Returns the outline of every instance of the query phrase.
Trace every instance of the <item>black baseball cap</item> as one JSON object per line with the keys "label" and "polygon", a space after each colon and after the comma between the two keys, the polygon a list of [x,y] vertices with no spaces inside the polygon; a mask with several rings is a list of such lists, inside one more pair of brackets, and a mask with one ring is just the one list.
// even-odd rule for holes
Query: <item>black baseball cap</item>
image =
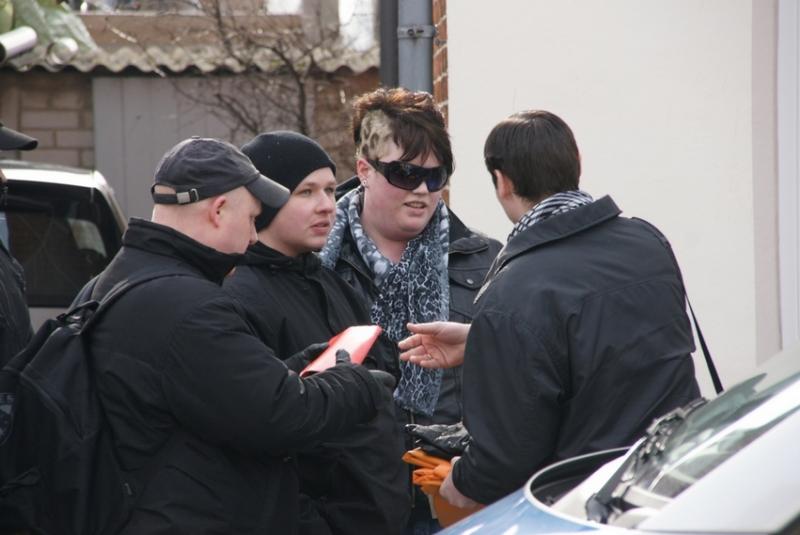
{"label": "black baseball cap", "polygon": [[[163,156],[157,167],[151,192],[155,204],[186,204],[219,195],[243,186],[264,205],[264,209],[273,209],[282,206],[288,199],[290,194],[287,188],[261,174],[246,155],[233,145],[224,141],[211,138],[192,137],[177,144]],[[174,189],[175,193],[155,193],[155,185],[162,185]]]}
{"label": "black baseball cap", "polygon": [[0,150],[32,150],[36,148],[38,144],[38,140],[36,139],[4,126],[0,122]]}

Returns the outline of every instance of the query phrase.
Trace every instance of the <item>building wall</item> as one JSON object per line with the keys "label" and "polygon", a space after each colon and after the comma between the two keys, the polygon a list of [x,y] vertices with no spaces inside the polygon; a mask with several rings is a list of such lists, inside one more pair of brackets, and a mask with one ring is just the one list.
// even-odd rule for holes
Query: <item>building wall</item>
{"label": "building wall", "polygon": [[379,77],[377,69],[371,69],[358,74],[346,72],[328,76],[324,83],[317,83],[315,91],[313,121],[311,137],[315,138],[330,154],[337,166],[337,180],[342,181],[355,175],[355,145],[352,137],[351,122],[351,103],[354,98],[363,93],[375,90],[379,84]]}
{"label": "building wall", "polygon": [[[153,208],[149,190],[155,168],[163,153],[179,141],[194,135],[222,138],[240,145],[253,137],[253,133],[238,127],[237,122],[217,108],[208,108],[199,97],[209,90],[204,78],[187,76],[170,79],[141,76],[100,76],[93,79],[95,116],[104,118],[96,123],[97,167],[111,184],[126,216],[148,218]],[[373,69],[359,75],[348,73],[326,76],[324,80],[311,81],[309,89],[309,114],[312,131],[310,135],[318,140],[330,153],[337,165],[337,179],[342,180],[352,176],[355,150],[349,130],[349,102],[355,94],[374,89],[377,84],[377,72]],[[278,118],[264,120],[264,130],[296,129]],[[230,75],[218,89],[233,96],[237,87],[236,77]],[[239,102],[246,104],[245,97]]]}
{"label": "building wall", "polygon": [[[203,77],[178,77],[167,79],[153,76],[115,75],[98,75],[64,72],[57,73],[0,71],[0,122],[40,139],[37,150],[23,153],[6,152],[2,156],[78,167],[97,168],[110,183],[126,216],[149,218],[152,207],[149,190],[155,166],[165,151],[179,141],[192,135],[219,137],[240,144],[253,136],[235,128],[231,121],[187,96],[195,88],[202,87]],[[325,74],[310,83],[309,116],[311,133],[330,153],[337,164],[337,178],[343,180],[353,175],[355,149],[349,128],[350,100],[357,94],[375,89],[378,84],[377,69],[370,69],[357,75],[343,68],[341,72]],[[277,120],[265,126],[266,130],[293,127]]]}
{"label": "building wall", "polygon": [[[9,71],[0,71],[0,120],[9,127],[23,131],[39,140],[38,148],[34,151],[25,153],[24,158],[33,161],[59,164],[80,167],[94,167],[94,150],[91,79],[85,75],[76,73],[60,73],[34,72],[20,73]],[[20,154],[6,153],[19,158]]]}
{"label": "building wall", "polygon": [[[748,376],[756,365],[779,347],[777,268],[774,53],[776,4],[773,0],[656,0],[645,2],[638,0],[499,0],[491,3],[454,1],[447,5],[450,128],[458,167],[451,184],[451,204],[467,222],[503,240],[511,227],[498,205],[482,160],[483,141],[494,124],[517,110],[536,108],[556,112],[572,126],[582,153],[582,187],[596,197],[611,193],[626,215],[644,217],[660,227],[671,240],[683,270],[688,291],[724,381],[728,384]],[[695,361],[704,393],[710,389],[702,359]]]}

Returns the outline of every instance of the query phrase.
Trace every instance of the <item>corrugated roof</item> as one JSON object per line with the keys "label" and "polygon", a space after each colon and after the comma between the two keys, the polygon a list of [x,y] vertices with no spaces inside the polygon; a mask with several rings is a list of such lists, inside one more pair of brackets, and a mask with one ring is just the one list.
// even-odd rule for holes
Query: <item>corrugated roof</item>
{"label": "corrugated roof", "polygon": [[[128,46],[116,47],[112,50],[101,49],[82,53],[65,65],[56,65],[46,60],[46,49],[42,47],[8,61],[7,65],[19,71],[25,71],[36,68],[41,68],[54,72],[70,67],[85,73],[101,69],[116,73],[132,68],[143,73],[180,73],[190,70],[196,70],[202,73],[222,71],[237,73],[253,68],[268,72],[281,64],[267,49],[257,51],[251,60],[244,62],[224,53],[219,47],[207,45],[173,46]],[[331,55],[326,58],[319,58],[316,63],[324,72],[334,72],[342,68],[347,68],[354,72],[362,72],[370,68],[378,66],[378,54],[377,47],[365,52]]]}
{"label": "corrugated roof", "polygon": [[[29,52],[11,59],[5,65],[17,70],[43,69],[53,72],[72,67],[82,72],[101,70],[116,73],[132,69],[144,73],[166,74],[198,71],[204,74],[221,71],[237,73],[250,69],[257,69],[267,72],[281,65],[276,55],[267,48],[251,44],[242,47],[245,53],[229,54],[221,44],[220,30],[210,18],[193,15],[171,15],[161,16],[142,14],[107,15],[86,15],[80,16],[98,46],[95,50],[81,50],[77,56],[66,64],[58,65],[47,60],[47,48],[41,44]],[[343,67],[357,73],[379,65],[379,53],[377,44],[368,50],[359,52],[337,44],[335,49],[318,47],[313,54],[315,64],[325,72],[335,72]],[[297,18],[285,17],[279,21],[283,28],[297,23]],[[262,32],[257,26],[254,32]]]}

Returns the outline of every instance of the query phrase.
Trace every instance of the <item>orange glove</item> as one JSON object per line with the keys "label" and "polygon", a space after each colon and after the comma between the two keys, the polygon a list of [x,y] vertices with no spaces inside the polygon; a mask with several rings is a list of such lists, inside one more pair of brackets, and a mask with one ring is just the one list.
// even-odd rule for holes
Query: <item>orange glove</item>
{"label": "orange glove", "polygon": [[449,474],[452,468],[451,462],[425,453],[419,447],[404,453],[402,460],[407,463],[419,467],[412,472],[412,482],[421,488],[424,493],[432,497],[435,511],[442,526],[446,527],[482,508],[483,506],[473,509],[461,509],[452,505],[439,495],[439,490],[442,484]]}
{"label": "orange glove", "polygon": [[449,461],[427,454],[420,448],[415,448],[415,449],[405,452],[402,458],[402,460],[409,464],[425,468],[434,468],[437,466],[444,464],[450,465]]}
{"label": "orange glove", "polygon": [[437,495],[439,488],[449,473],[452,467],[449,461],[427,454],[417,447],[416,449],[408,451],[403,455],[403,460],[409,464],[420,467],[413,471],[412,476],[412,483],[418,486],[427,494],[433,496]]}

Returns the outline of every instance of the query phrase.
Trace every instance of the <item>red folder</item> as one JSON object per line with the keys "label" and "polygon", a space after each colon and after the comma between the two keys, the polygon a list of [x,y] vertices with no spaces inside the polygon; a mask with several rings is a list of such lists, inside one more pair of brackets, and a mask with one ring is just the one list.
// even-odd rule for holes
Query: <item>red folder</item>
{"label": "red folder", "polygon": [[363,326],[354,326],[347,328],[330,339],[328,348],[318,357],[310,363],[300,372],[300,376],[304,377],[329,368],[336,364],[336,352],[342,349],[348,351],[352,364],[362,364],[372,346],[382,331],[382,327],[375,325],[365,325]]}

